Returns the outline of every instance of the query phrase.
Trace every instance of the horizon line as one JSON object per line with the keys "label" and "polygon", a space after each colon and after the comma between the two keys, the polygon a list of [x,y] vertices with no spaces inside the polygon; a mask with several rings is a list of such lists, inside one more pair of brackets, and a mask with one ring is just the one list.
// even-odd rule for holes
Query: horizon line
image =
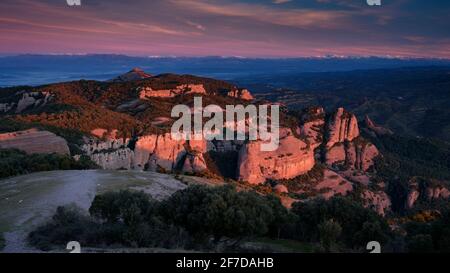
{"label": "horizon line", "polygon": [[121,53],[49,53],[51,52],[43,53],[33,53],[29,52],[17,53],[10,53],[0,52],[0,57],[8,57],[31,56],[109,56],[119,56],[135,58],[156,58],[154,59],[163,58],[219,58],[230,59],[234,58],[237,59],[264,59],[268,60],[273,59],[273,60],[292,59],[342,59],[359,58],[363,59],[376,58],[382,59],[417,60],[443,60],[450,61],[450,57],[426,56],[412,56],[397,55],[397,56],[386,54],[388,55],[351,55],[329,54],[320,55],[298,56],[251,56],[229,55],[137,55]]}

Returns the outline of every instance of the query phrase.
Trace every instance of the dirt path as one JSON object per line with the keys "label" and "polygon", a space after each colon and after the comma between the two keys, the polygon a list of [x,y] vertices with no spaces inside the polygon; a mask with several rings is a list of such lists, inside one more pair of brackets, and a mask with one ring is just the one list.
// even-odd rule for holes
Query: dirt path
{"label": "dirt path", "polygon": [[187,187],[171,176],[167,175],[149,172],[115,171],[87,170],[89,171],[65,171],[45,172],[16,177],[0,181],[0,232],[4,233],[6,245],[2,252],[30,252],[34,250],[26,245],[25,237],[33,228],[49,219],[55,213],[57,206],[73,204],[87,210],[96,194],[110,190],[129,189],[142,190],[157,199],[162,199],[181,189]]}

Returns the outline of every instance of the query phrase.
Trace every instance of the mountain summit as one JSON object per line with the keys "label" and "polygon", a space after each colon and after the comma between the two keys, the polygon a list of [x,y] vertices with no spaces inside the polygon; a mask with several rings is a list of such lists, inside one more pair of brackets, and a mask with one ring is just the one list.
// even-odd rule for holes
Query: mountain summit
{"label": "mountain summit", "polygon": [[143,69],[137,67],[135,68],[134,68],[130,71],[115,78],[110,80],[110,82],[126,82],[131,81],[140,80],[152,77],[152,75],[145,72]]}

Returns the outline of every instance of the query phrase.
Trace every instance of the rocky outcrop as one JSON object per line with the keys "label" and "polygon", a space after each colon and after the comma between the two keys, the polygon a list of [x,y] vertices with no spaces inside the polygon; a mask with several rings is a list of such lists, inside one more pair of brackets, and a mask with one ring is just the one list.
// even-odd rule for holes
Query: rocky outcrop
{"label": "rocky outcrop", "polygon": [[0,148],[5,149],[18,149],[23,151],[29,154],[39,153],[48,154],[54,153],[66,155],[70,155],[69,147],[66,140],[50,132],[46,131],[41,131],[37,129],[29,129],[29,130],[0,134]]}
{"label": "rocky outcrop", "polygon": [[326,149],[325,156],[325,160],[327,165],[335,169],[345,170],[348,169],[353,169],[363,171],[368,171],[374,164],[374,159],[379,155],[379,151],[372,143],[368,142],[361,138],[359,138],[351,142],[338,143],[331,147]]}
{"label": "rocky outcrop", "polygon": [[289,192],[287,187],[285,185],[281,184],[278,184],[273,187],[273,191],[279,194],[284,194]]}
{"label": "rocky outcrop", "polygon": [[[174,171],[180,164],[190,172],[193,170],[199,171],[205,169],[206,164],[202,154],[208,151],[207,141],[203,139],[195,141],[193,135],[191,140],[175,140],[172,138],[170,133],[159,135],[152,135],[137,139],[135,150],[135,168],[139,168],[139,166],[146,166],[150,170],[154,170],[163,169],[167,171]],[[185,162],[180,162],[183,158]]]}
{"label": "rocky outcrop", "polygon": [[22,112],[27,109],[40,107],[45,106],[48,102],[52,100],[53,96],[48,92],[37,92],[19,91],[13,95],[13,97],[9,99],[12,102],[4,103],[0,103],[0,112],[12,112],[14,109],[14,113],[18,114]]}
{"label": "rocky outcrop", "polygon": [[162,169],[166,171],[170,171],[174,170],[178,163],[184,156],[186,153],[185,145],[184,147],[185,142],[172,139],[170,134],[168,132],[167,134],[159,135],[156,141],[156,145],[154,151],[150,156],[149,160],[148,165],[149,170],[157,170]]}
{"label": "rocky outcrop", "polygon": [[379,126],[376,124],[366,115],[365,120],[365,125],[369,131],[375,133],[375,135],[381,136],[382,135],[392,135],[393,133],[392,131],[386,128]]}
{"label": "rocky outcrop", "polygon": [[410,192],[409,190],[406,200],[406,208],[409,209],[413,208],[414,205],[418,199],[420,195],[420,192],[416,190],[411,190]]}
{"label": "rocky outcrop", "polygon": [[173,140],[170,133],[159,135],[146,135],[133,140],[133,146],[130,139],[108,139],[104,141],[96,140],[91,140],[82,147],[85,153],[95,162],[104,169],[124,169],[145,170],[158,171],[156,170],[173,171],[180,166],[188,172],[199,172],[207,167],[202,154],[209,150],[206,140]]}
{"label": "rocky outcrop", "polygon": [[124,148],[113,151],[101,152],[90,155],[91,160],[103,169],[108,170],[130,170],[132,165],[133,152],[128,148]]}
{"label": "rocky outcrop", "polygon": [[423,200],[430,201],[441,199],[446,199],[450,198],[450,190],[438,181],[432,180],[426,180],[419,177],[413,177],[409,182],[405,208],[409,209],[413,208],[416,203],[419,199]]}
{"label": "rocky outcrop", "polygon": [[108,81],[111,82],[123,82],[141,80],[153,77],[151,76],[153,75],[148,74],[141,69],[139,68],[134,68],[134,69],[111,80]]}
{"label": "rocky outcrop", "polygon": [[240,150],[238,163],[239,169],[239,180],[247,181],[252,184],[257,184],[262,183],[268,179],[289,179],[305,173],[312,169],[315,163],[314,152],[308,148],[306,143],[290,134],[280,139],[278,150],[272,151],[261,151],[261,147],[262,141],[252,141],[244,144]]}
{"label": "rocky outcrop", "polygon": [[244,100],[253,100],[254,98],[253,96],[248,89],[241,89],[235,88],[233,89],[227,93],[228,96],[241,99]]}
{"label": "rocky outcrop", "polygon": [[342,108],[338,108],[335,112],[331,117],[327,124],[326,132],[327,136],[327,140],[326,147],[333,147],[337,143],[342,143],[346,141],[351,141],[359,136],[359,132],[358,123],[355,115],[350,113],[346,111]]}
{"label": "rocky outcrop", "polygon": [[103,169],[110,170],[127,169],[131,169],[134,156],[134,152],[128,147],[129,141],[128,139],[107,139],[106,141],[102,141],[94,139],[90,139],[88,143],[82,146],[82,150],[90,157],[90,159]]}
{"label": "rocky outcrop", "polygon": [[323,140],[325,120],[325,113],[323,107],[313,107],[308,109],[307,109],[306,113],[302,116],[301,120],[302,124],[300,133],[302,137],[306,138],[312,149],[314,149],[318,147],[322,144]]}
{"label": "rocky outcrop", "polygon": [[425,192],[427,200],[431,201],[432,200],[442,199],[446,199],[450,197],[450,192],[447,188],[443,187],[428,187]]}
{"label": "rocky outcrop", "polygon": [[363,202],[364,207],[372,209],[378,213],[379,215],[384,216],[391,206],[391,201],[389,197],[385,192],[381,191],[374,192],[372,191],[366,190],[362,192],[361,196],[364,202],[364,204]]}
{"label": "rocky outcrop", "polygon": [[319,192],[321,197],[325,199],[328,199],[336,195],[340,195],[344,196],[348,193],[352,191],[353,189],[352,183],[351,183],[346,179],[341,176],[337,173],[327,169],[325,169],[323,179],[319,182],[317,184],[314,189]]}
{"label": "rocky outcrop", "polygon": [[146,87],[139,88],[139,97],[141,100],[145,100],[145,99],[154,97],[163,98],[169,98],[178,96],[184,94],[205,94],[207,93],[205,88],[204,88],[203,84],[182,84],[184,85],[180,85],[175,88],[171,89],[167,89],[155,90],[148,86]]}
{"label": "rocky outcrop", "polygon": [[191,152],[186,155],[186,156],[183,167],[182,168],[182,172],[187,173],[200,173],[206,170],[207,170],[207,165],[204,158],[202,153],[196,152]]}
{"label": "rocky outcrop", "polygon": [[149,161],[151,153],[152,154],[153,154],[155,149],[158,136],[156,135],[149,135],[145,136],[139,137],[135,144],[134,150],[133,169],[140,170],[144,170],[146,167]]}

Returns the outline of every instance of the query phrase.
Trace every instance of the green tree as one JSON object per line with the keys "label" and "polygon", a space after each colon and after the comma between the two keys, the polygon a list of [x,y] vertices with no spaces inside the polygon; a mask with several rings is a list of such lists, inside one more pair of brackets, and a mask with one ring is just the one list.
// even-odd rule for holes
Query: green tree
{"label": "green tree", "polygon": [[331,248],[336,242],[342,231],[342,228],[340,224],[332,219],[323,222],[318,225],[318,230],[320,238],[320,242],[323,248],[324,248],[326,252],[330,252]]}
{"label": "green tree", "polygon": [[93,201],[89,210],[90,214],[98,219],[111,223],[123,222],[127,226],[137,225],[147,219],[154,209],[155,203],[151,201],[148,195],[143,192],[133,192],[126,190],[125,191],[113,192],[108,192],[104,194],[96,196]]}
{"label": "green tree", "polygon": [[209,235],[213,236],[215,243],[224,238],[228,239],[233,238],[237,243],[245,237],[263,235],[267,233],[270,225],[274,218],[272,209],[263,197],[253,192],[236,192],[235,188],[231,186],[216,187],[192,186],[184,190],[178,191],[166,200],[162,202],[161,206],[163,211],[164,217],[173,223],[182,227],[195,236],[201,238]]}
{"label": "green tree", "polygon": [[385,219],[384,219],[373,211],[363,207],[358,203],[349,198],[341,197],[334,197],[328,200],[320,199],[313,200],[309,202],[298,202],[293,204],[292,212],[296,214],[298,218],[296,229],[296,238],[302,241],[320,241],[320,235],[317,228],[319,224],[332,218],[341,225],[342,231],[341,240],[347,247],[356,248],[366,247],[368,234],[376,231],[377,238],[383,239],[379,242],[384,244],[384,240],[387,240],[391,234],[390,228]]}

